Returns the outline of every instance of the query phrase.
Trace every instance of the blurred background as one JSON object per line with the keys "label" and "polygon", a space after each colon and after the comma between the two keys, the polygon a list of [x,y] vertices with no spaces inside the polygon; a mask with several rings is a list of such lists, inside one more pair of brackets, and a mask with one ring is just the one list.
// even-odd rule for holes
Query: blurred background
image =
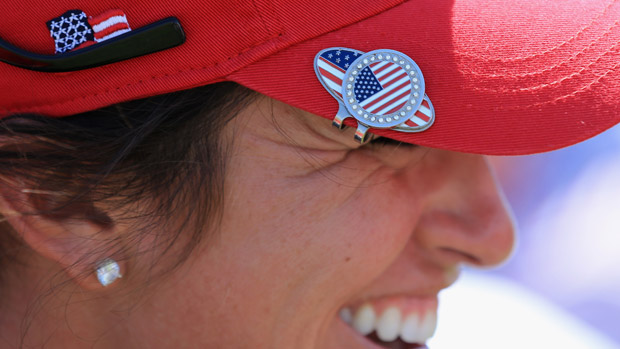
{"label": "blurred background", "polygon": [[518,157],[492,157],[491,161],[514,212],[519,229],[517,248],[512,258],[500,268],[490,271],[465,270],[457,284],[440,295],[439,325],[435,338],[429,343],[430,349],[478,348],[557,348],[620,349],[620,127],[616,126],[593,139],[565,149],[543,154]]}

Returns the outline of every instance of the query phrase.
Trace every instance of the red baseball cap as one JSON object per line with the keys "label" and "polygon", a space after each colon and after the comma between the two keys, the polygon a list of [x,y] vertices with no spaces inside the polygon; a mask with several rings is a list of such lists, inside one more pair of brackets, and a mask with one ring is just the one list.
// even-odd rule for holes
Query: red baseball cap
{"label": "red baseball cap", "polygon": [[[389,49],[413,60],[423,75],[424,91],[434,106],[435,118],[433,125],[422,132],[410,133],[389,129],[370,129],[373,133],[409,143],[457,151],[487,154],[526,154],[552,150],[585,140],[620,122],[620,2],[605,0],[538,0],[507,2],[502,0],[332,1],[273,0],[231,1],[176,0],[167,2],[108,0],[93,1],[77,0],[34,1],[5,0],[0,15],[0,118],[19,113],[40,113],[54,118],[79,113],[116,103],[231,80],[271,97],[323,117],[333,119],[341,104],[323,85],[315,71],[315,59],[320,51],[340,47],[363,52]],[[356,127],[357,120],[349,117],[344,124]]]}

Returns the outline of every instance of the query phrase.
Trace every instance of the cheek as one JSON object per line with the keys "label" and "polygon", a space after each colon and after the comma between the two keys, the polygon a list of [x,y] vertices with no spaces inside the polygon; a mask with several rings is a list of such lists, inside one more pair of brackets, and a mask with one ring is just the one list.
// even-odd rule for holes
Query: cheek
{"label": "cheek", "polygon": [[235,213],[228,221],[233,224],[224,234],[239,234],[239,249],[247,260],[250,255],[253,263],[262,267],[251,272],[264,276],[259,282],[278,284],[285,280],[288,287],[281,292],[311,291],[319,295],[329,294],[333,303],[338,306],[369,284],[387,268],[398,256],[410,237],[419,213],[418,201],[410,191],[403,193],[405,179],[387,170],[377,170],[362,183],[351,185],[323,177],[291,181],[284,186],[264,184],[251,189],[253,193],[244,209],[228,210]]}
{"label": "cheek", "polygon": [[363,287],[370,283],[387,269],[401,253],[411,237],[420,213],[419,204],[415,197],[403,195],[402,183],[398,178],[386,176],[383,183],[358,189],[356,193],[343,208],[335,229],[342,240],[338,247],[349,254],[348,265],[344,270],[348,273],[348,277],[354,288]]}
{"label": "cheek", "polygon": [[[303,328],[329,322],[341,306],[358,294],[383,272],[400,254],[411,234],[419,209],[412,205],[416,200],[402,192],[403,181],[391,171],[379,169],[368,176],[365,181],[352,185],[320,175],[287,180],[258,179],[257,173],[236,183],[228,192],[220,233],[205,249],[202,260],[196,263],[204,268],[199,274],[208,275],[203,282],[211,284],[211,294],[220,294],[227,299],[228,309],[232,306],[243,310],[243,316],[233,319],[239,328],[252,329],[258,334],[280,324],[289,324],[289,330],[293,330],[292,318]],[[222,321],[228,313],[224,311],[218,321]]]}

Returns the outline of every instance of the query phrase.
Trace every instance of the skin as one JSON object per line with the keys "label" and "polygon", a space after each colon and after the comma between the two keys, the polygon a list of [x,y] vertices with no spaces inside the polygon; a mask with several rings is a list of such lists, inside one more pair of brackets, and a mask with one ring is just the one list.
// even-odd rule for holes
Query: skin
{"label": "skin", "polygon": [[[485,157],[413,146],[373,143],[361,146],[353,141],[353,130],[340,131],[330,126],[330,121],[266,98],[260,98],[233,120],[226,128],[226,142],[231,145],[225,184],[225,199],[221,224],[193,252],[189,260],[139,296],[116,297],[120,290],[136,288],[141,265],[148,265],[150,255],[143,255],[121,266],[127,276],[105,289],[85,281],[75,281],[70,303],[62,294],[50,300],[31,327],[28,341],[32,344],[45,340],[47,347],[146,348],[196,347],[226,348],[360,348],[360,336],[339,320],[337,313],[344,305],[384,296],[433,296],[456,280],[461,264],[487,267],[501,263],[511,254],[514,241],[513,224]],[[44,280],[51,270],[64,271],[51,254],[33,252],[30,256],[32,268],[20,270],[20,281],[9,283],[7,320],[0,324],[7,343],[16,343],[15,333],[25,305],[33,299],[35,280]],[[89,225],[68,227],[75,234],[89,234]],[[125,227],[117,226],[112,233],[123,237]],[[72,281],[75,277],[69,272],[65,278]]]}

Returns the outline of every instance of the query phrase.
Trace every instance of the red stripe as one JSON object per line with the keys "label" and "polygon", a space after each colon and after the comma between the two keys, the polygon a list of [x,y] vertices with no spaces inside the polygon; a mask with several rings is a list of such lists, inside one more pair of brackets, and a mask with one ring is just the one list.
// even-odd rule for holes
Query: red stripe
{"label": "red stripe", "polygon": [[[385,84],[382,83],[382,80],[384,79],[379,80],[382,85],[383,88],[386,88],[391,85],[397,82],[398,80],[407,75],[406,72],[402,71],[402,73]],[[381,78],[386,78],[389,76],[385,76]]]}
{"label": "red stripe", "polygon": [[324,62],[328,64],[332,67],[343,73],[346,71],[336,65],[327,60],[321,56],[320,59]]}
{"label": "red stripe", "polygon": [[[419,110],[417,112],[416,110],[415,116],[416,116],[425,122],[424,124],[420,125],[414,122],[410,119],[406,122],[405,123],[405,124],[410,126],[413,127],[421,126],[427,123],[431,120],[430,116],[427,115]],[[424,104],[426,101],[423,102],[423,103]],[[428,107],[428,103],[426,106]]]}
{"label": "red stripe", "polygon": [[384,113],[383,115],[389,114],[399,110],[401,108],[406,104],[406,101],[402,103],[396,107]]}
{"label": "red stripe", "polygon": [[381,101],[387,97],[391,96],[395,92],[410,83],[409,81],[405,81],[404,83],[398,86],[388,93],[377,99],[372,102],[364,107],[364,109],[368,110],[369,109],[373,106]]}
{"label": "red stripe", "polygon": [[124,12],[122,10],[118,9],[113,9],[105,12],[97,16],[88,18],[88,21],[91,26],[97,25],[113,16],[125,16]]}
{"label": "red stripe", "polygon": [[[405,105],[407,101],[405,100],[404,102],[390,110],[385,113],[386,114],[388,114],[397,111]],[[404,97],[410,93],[412,91],[410,90],[409,90],[394,98],[394,100],[398,100]]]}
{"label": "red stripe", "polygon": [[378,70],[372,72],[376,75],[379,74],[379,73],[393,65],[394,65],[393,63],[389,62],[389,63],[378,69]]}
{"label": "red stripe", "polygon": [[338,85],[342,85],[342,80],[337,77],[331,73],[324,69],[319,67],[319,71],[322,76],[330,80]]}
{"label": "red stripe", "polygon": [[[425,121],[428,122],[431,120],[431,115],[428,115],[420,110],[417,110],[415,114],[416,116]],[[426,100],[423,100],[421,104],[423,106],[424,106],[430,110],[430,106]]]}
{"label": "red stripe", "polygon": [[[431,116],[426,114],[419,110],[414,114],[416,116],[427,123],[431,121]],[[409,119],[405,124],[412,127],[415,127],[424,125],[424,124],[420,125],[414,122],[410,119]],[[423,100],[421,104],[422,105],[430,109],[430,106],[426,100]]]}
{"label": "red stripe", "polygon": [[94,36],[96,39],[100,39],[119,30],[128,29],[129,29],[129,26],[125,23],[119,23],[112,26],[105,28],[105,29],[95,33]]}
{"label": "red stripe", "polygon": [[[392,103],[396,101],[398,97],[402,98],[403,94],[399,95],[394,94],[396,93],[392,93],[387,95],[382,98],[382,100],[386,102],[381,105],[381,106],[376,108],[373,112],[374,113],[375,113],[390,105]],[[407,89],[405,93],[408,94],[412,90],[408,89]],[[394,92],[398,91],[397,90],[397,89],[393,91]]]}
{"label": "red stripe", "polygon": [[416,116],[421,119],[425,121],[425,122],[429,122],[431,118],[424,113],[419,110],[415,113],[415,117]]}
{"label": "red stripe", "polygon": [[410,119],[406,121],[405,124],[411,127],[417,127],[422,125],[419,125],[414,122]]}

